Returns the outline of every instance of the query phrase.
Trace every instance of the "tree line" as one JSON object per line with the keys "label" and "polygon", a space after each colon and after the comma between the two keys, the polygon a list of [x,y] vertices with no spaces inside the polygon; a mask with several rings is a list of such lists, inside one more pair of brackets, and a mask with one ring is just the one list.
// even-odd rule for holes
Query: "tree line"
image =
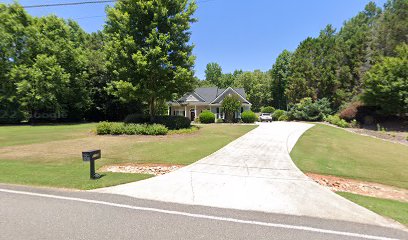
{"label": "tree line", "polygon": [[115,6],[107,8],[107,19],[103,30],[95,33],[87,33],[73,20],[60,18],[54,15],[39,17],[30,16],[18,3],[0,5],[0,123],[16,123],[26,120],[35,121],[55,119],[60,121],[101,120],[121,120],[130,113],[138,113],[155,115],[163,111],[165,101],[192,90],[196,81],[194,77],[193,65],[195,59],[192,53],[193,46],[189,43],[190,37],[190,24],[197,21],[192,17],[196,8],[196,3],[185,0],[164,1],[157,0],[118,1]]}
{"label": "tree line", "polygon": [[285,50],[278,56],[271,69],[265,72],[257,70],[250,72],[244,72],[238,69],[232,73],[223,73],[220,65],[216,63],[209,63],[206,68],[205,75],[205,80],[200,82],[200,86],[216,86],[223,88],[228,86],[243,87],[246,91],[255,111],[259,111],[262,106],[272,106],[276,108],[285,110],[305,98],[316,100],[325,98],[330,101],[331,108],[335,111],[340,110],[355,101],[363,101],[366,105],[378,107],[380,112],[391,115],[396,114],[403,115],[408,112],[408,46],[408,0],[389,0],[381,9],[373,1],[366,5],[364,10],[345,22],[338,32],[329,24],[321,31],[318,37],[309,37],[300,43],[298,47],[292,52]]}
{"label": "tree line", "polygon": [[379,107],[386,114],[406,114],[408,103],[407,63],[408,21],[408,0],[389,0],[382,9],[371,2],[357,15],[344,23],[338,32],[330,24],[320,32],[319,36],[306,38],[293,52],[285,50],[278,56],[270,70],[265,72],[257,70],[252,72],[238,70],[225,74],[217,63],[207,64],[206,80],[200,81],[194,77],[194,63],[193,46],[190,42],[190,27],[196,20],[193,16],[197,6],[194,2],[186,0],[136,0],[132,1],[119,1],[112,7],[107,8],[107,21],[102,31],[87,33],[73,20],[66,20],[53,15],[41,17],[30,16],[18,3],[0,5],[0,122],[7,123],[41,120],[78,121],[121,120],[130,113],[148,114],[152,117],[165,112],[165,102],[174,99],[198,86],[241,87],[245,89],[255,112],[264,106],[286,109],[307,97],[315,101],[326,98],[335,111],[354,101],[362,101],[366,104]]}

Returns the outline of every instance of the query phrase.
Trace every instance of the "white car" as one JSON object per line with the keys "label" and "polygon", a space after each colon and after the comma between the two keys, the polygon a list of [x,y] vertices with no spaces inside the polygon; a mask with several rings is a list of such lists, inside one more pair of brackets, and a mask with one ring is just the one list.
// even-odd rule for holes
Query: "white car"
{"label": "white car", "polygon": [[267,121],[271,122],[272,121],[272,117],[271,113],[261,113],[260,117],[259,118],[260,122],[265,122],[263,121],[269,122]]}

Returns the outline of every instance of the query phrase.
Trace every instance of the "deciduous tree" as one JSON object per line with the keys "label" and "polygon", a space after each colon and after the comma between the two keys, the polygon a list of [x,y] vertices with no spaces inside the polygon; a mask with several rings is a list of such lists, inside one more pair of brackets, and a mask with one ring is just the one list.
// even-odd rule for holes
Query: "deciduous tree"
{"label": "deciduous tree", "polygon": [[192,90],[195,82],[193,68],[195,58],[192,54],[193,45],[189,44],[190,36],[190,24],[196,21],[192,16],[196,8],[196,4],[187,0],[136,0],[132,1],[118,1],[115,6],[107,9],[107,22],[105,27],[106,39],[105,48],[107,59],[107,69],[114,81],[110,84],[109,92],[127,102],[135,98],[148,103],[151,119],[157,114],[157,103],[166,100],[170,100],[174,94],[182,94]]}

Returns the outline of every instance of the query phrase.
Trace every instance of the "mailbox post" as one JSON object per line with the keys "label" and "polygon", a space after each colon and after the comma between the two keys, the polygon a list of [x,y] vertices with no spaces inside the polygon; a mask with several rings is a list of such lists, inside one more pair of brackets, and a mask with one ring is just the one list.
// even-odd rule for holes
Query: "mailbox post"
{"label": "mailbox post", "polygon": [[89,161],[90,163],[90,179],[97,179],[101,177],[99,174],[95,173],[95,160],[100,159],[101,157],[101,150],[88,150],[90,151],[86,151],[82,152],[82,155],[83,161]]}

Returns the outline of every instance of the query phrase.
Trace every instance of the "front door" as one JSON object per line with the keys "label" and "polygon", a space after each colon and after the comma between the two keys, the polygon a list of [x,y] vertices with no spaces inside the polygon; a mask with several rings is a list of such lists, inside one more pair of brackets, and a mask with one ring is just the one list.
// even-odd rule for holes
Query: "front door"
{"label": "front door", "polygon": [[194,121],[195,119],[195,111],[196,110],[192,109],[190,111],[190,117],[191,121]]}

